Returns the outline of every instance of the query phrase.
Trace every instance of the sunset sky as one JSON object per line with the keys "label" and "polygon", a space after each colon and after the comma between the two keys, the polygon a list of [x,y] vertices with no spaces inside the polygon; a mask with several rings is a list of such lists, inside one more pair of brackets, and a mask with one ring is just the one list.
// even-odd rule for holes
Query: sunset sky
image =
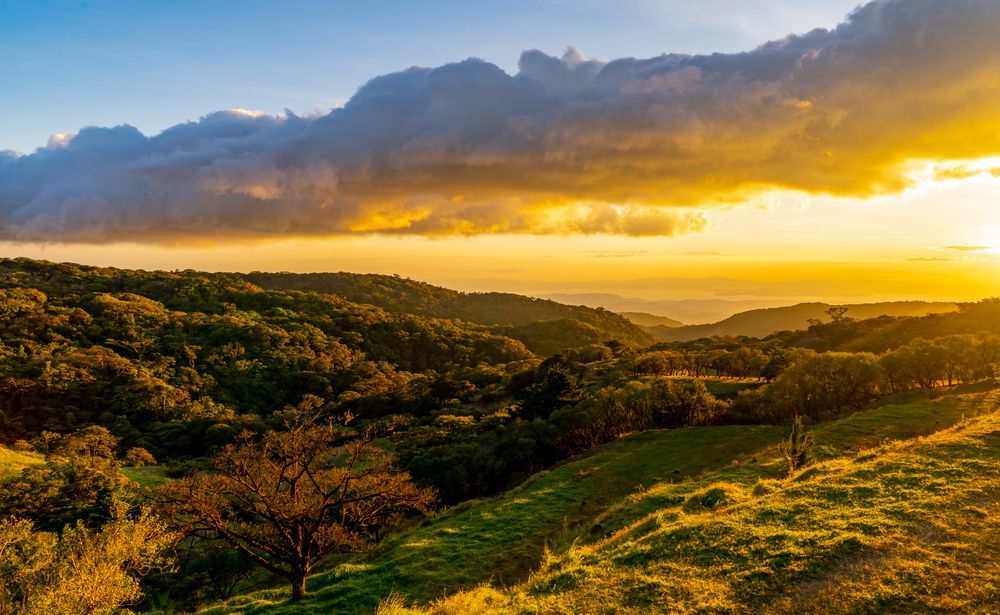
{"label": "sunset sky", "polygon": [[438,2],[56,2],[0,0],[0,255],[141,268],[225,270],[349,271],[395,273],[465,290],[503,290],[528,293],[603,292],[645,298],[710,298],[848,302],[896,299],[974,300],[1000,292],[1000,0],[881,0],[861,6],[837,0],[679,1],[548,0],[500,3]]}

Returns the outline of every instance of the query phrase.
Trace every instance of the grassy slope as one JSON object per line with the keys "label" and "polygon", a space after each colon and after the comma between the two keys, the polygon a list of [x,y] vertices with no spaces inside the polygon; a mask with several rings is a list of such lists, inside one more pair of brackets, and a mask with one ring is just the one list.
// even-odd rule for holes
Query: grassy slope
{"label": "grassy slope", "polygon": [[342,565],[310,579],[308,590],[313,593],[305,603],[285,606],[286,591],[263,592],[234,600],[210,612],[324,613],[370,612],[392,591],[404,591],[415,600],[427,601],[488,580],[503,584],[521,580],[541,562],[546,544],[560,544],[578,533],[591,531],[593,517],[624,494],[641,486],[673,478],[679,481],[728,463],[734,452],[748,451],[778,440],[782,430],[772,427],[714,427],[636,434],[603,447],[585,457],[536,475],[519,487],[499,497],[459,505],[388,541],[385,553],[364,563]]}
{"label": "grassy slope", "polygon": [[[540,475],[504,496],[462,505],[388,541],[385,553],[367,561],[345,564],[310,579],[311,597],[296,606],[285,603],[286,591],[276,590],[237,598],[209,612],[270,613],[371,612],[382,599],[395,592],[402,604],[424,604],[458,589],[488,582],[501,586],[524,579],[526,571],[541,565],[546,542],[562,552],[529,582],[505,593],[485,588],[451,597],[441,608],[465,613],[493,607],[500,610],[557,611],[658,608],[668,598],[680,609],[714,607],[690,601],[713,595],[717,607],[738,609],[744,596],[773,594],[781,584],[829,570],[826,555],[862,553],[901,530],[908,509],[881,511],[879,494],[898,491],[889,478],[902,470],[886,467],[885,477],[879,478],[878,465],[895,453],[876,453],[884,440],[927,435],[996,406],[995,384],[953,390],[913,393],[887,398],[866,411],[814,429],[820,458],[829,459],[795,483],[783,483],[776,445],[783,430],[771,427],[694,428],[638,434],[601,448],[587,456]],[[726,510],[701,512],[703,496],[714,488],[741,505]],[[753,500],[748,493],[760,477],[774,494]],[[846,470],[868,467],[867,474],[845,477]],[[937,500],[926,504],[946,518]],[[860,525],[842,529],[854,517]],[[850,460],[861,451],[860,465]]]}
{"label": "grassy slope", "polygon": [[12,450],[0,445],[0,479],[2,479],[19,472],[23,469],[32,466],[40,466],[44,465],[44,457],[39,454],[28,452],[23,452]]}
{"label": "grassy slope", "polygon": [[[1000,413],[995,412],[999,397],[996,392],[974,392],[928,399],[901,400],[817,429],[815,437],[841,456],[822,461],[791,480],[765,479],[755,492],[753,485],[761,476],[776,476],[780,466],[773,455],[762,454],[709,477],[679,485],[658,485],[633,499],[617,515],[618,531],[599,541],[577,545],[549,561],[531,580],[505,593],[486,587],[453,596],[435,605],[434,613],[612,612],[762,612],[769,613],[996,612],[1000,602]],[[933,421],[952,422],[956,413],[974,417],[929,435],[874,445],[897,419],[911,436],[931,429]],[[404,600],[396,600],[385,611],[407,612]],[[713,492],[722,499],[716,507],[704,505]]]}
{"label": "grassy slope", "polygon": [[166,468],[162,466],[144,466],[140,467],[122,467],[121,472],[128,478],[142,487],[149,488],[154,488],[167,481]]}

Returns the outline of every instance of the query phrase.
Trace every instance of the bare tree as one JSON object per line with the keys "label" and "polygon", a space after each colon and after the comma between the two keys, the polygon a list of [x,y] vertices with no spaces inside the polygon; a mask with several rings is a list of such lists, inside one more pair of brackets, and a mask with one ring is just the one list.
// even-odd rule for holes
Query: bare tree
{"label": "bare tree", "polygon": [[392,468],[391,459],[362,436],[337,446],[351,435],[347,428],[308,420],[286,424],[286,431],[268,431],[258,443],[250,433],[245,433],[213,461],[214,472],[198,474],[161,487],[159,497],[173,516],[189,534],[222,539],[268,570],[290,580],[293,599],[304,597],[306,576],[323,559],[334,553],[362,552],[371,548],[378,528],[398,522],[408,511],[427,511],[435,497],[432,491],[414,486],[408,474]]}

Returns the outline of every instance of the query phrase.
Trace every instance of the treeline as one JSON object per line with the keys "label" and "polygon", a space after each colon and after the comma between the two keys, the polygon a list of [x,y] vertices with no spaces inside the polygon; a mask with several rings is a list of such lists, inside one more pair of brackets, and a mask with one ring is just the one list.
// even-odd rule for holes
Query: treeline
{"label": "treeline", "polygon": [[[820,352],[827,351],[870,352],[880,354],[907,344],[916,338],[932,339],[953,335],[978,335],[982,333],[1000,334],[1000,298],[989,298],[982,301],[957,304],[957,311],[914,317],[881,316],[877,318],[853,319],[849,310],[828,322],[815,322],[804,330],[780,332],[767,337],[762,341],[785,347],[798,347],[809,348]],[[706,340],[694,342],[704,344]]]}
{"label": "treeline", "polygon": [[878,355],[870,352],[816,352],[810,349],[776,347],[771,343],[761,344],[762,348],[742,346],[735,350],[657,350],[641,354],[632,362],[631,373],[641,375],[741,378],[768,381],[768,385],[745,393],[733,402],[732,414],[740,419],[764,422],[780,422],[794,415],[804,415],[818,421],[833,416],[848,408],[859,408],[881,396],[904,391],[973,382],[997,376],[1000,365],[1000,335],[984,332],[979,334],[957,334],[931,339],[917,338],[904,345]]}

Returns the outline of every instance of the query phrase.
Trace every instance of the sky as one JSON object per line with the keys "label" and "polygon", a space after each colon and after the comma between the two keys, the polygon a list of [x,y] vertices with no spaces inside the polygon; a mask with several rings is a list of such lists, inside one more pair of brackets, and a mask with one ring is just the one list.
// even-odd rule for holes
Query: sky
{"label": "sky", "polygon": [[60,2],[0,0],[0,152],[0,255],[160,269],[392,272],[461,289],[525,292],[610,292],[636,297],[856,301],[915,299],[971,300],[1000,293],[1000,107],[999,1],[880,0],[862,7],[838,0],[668,1],[537,0],[530,2]]}

